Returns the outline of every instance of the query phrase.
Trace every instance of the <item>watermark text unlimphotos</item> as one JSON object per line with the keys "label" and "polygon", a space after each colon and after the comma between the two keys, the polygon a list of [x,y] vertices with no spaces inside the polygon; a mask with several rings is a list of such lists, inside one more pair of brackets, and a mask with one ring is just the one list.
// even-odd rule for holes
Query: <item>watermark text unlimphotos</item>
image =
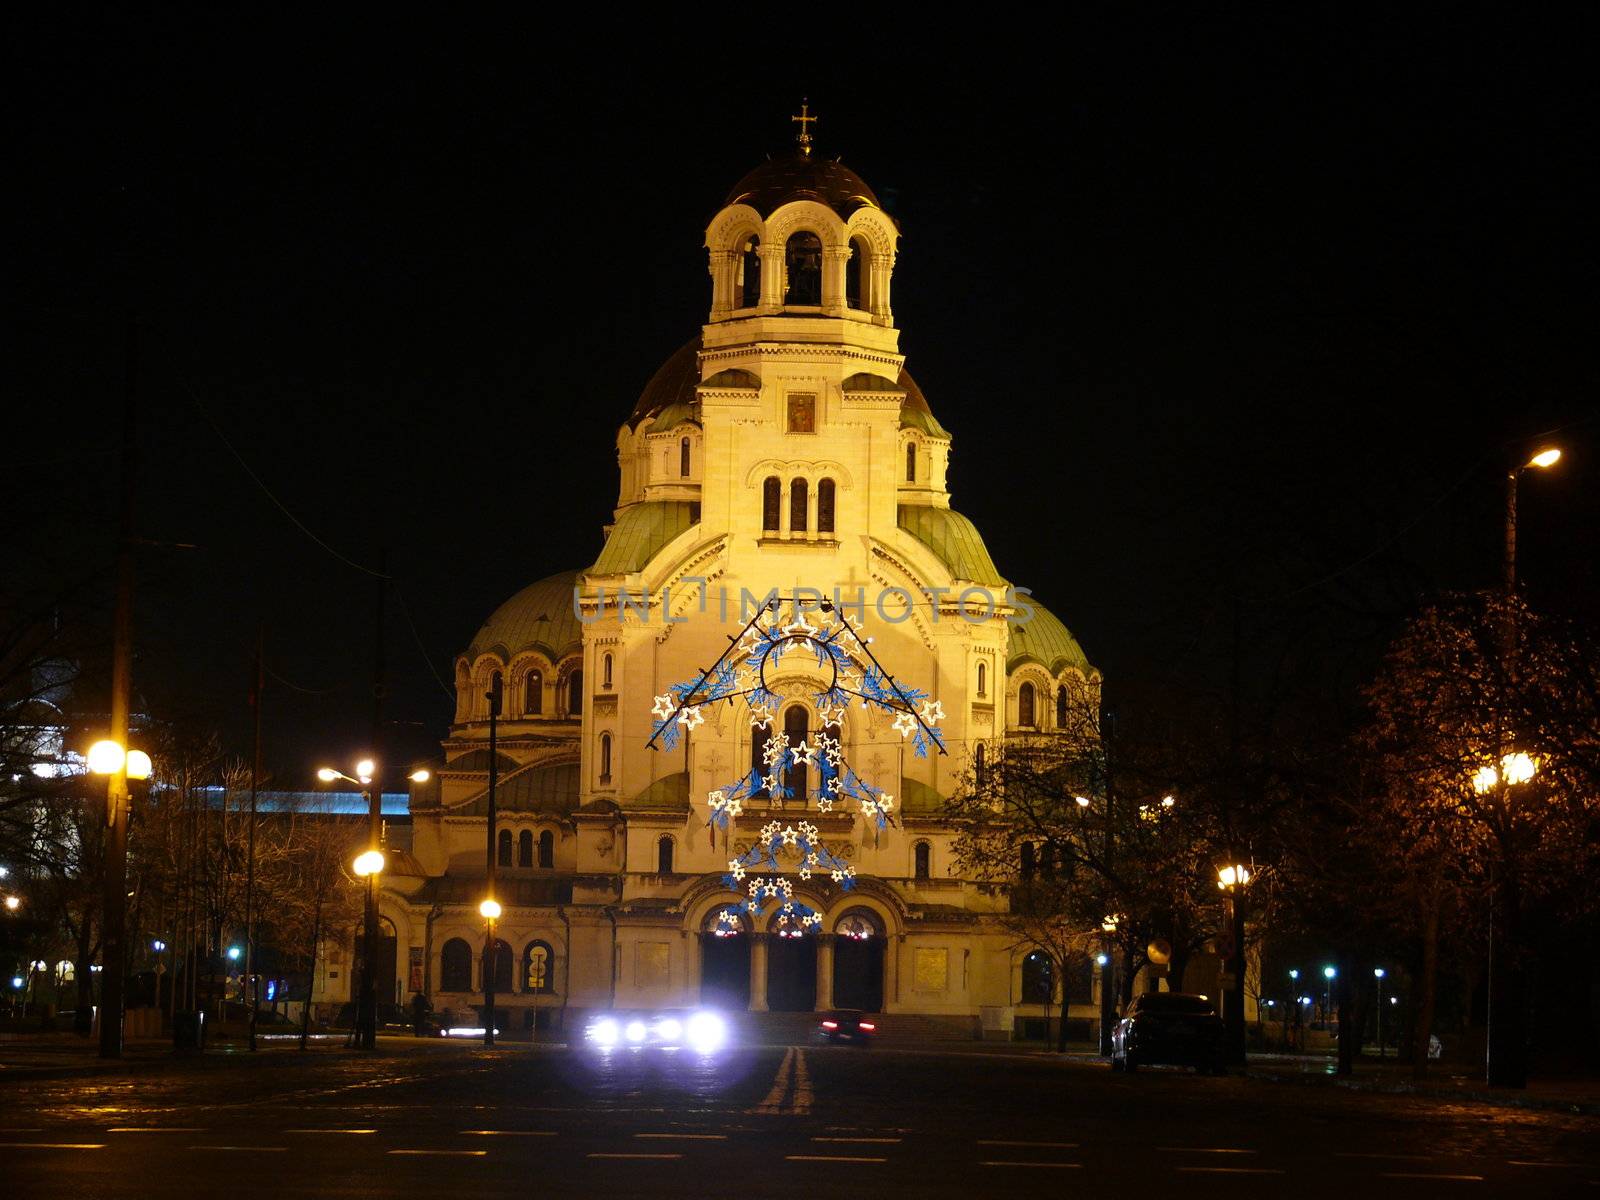
{"label": "watermark text unlimphotos", "polygon": [[914,590],[895,586],[878,589],[872,596],[863,586],[850,591],[836,586],[829,594],[816,588],[797,587],[785,593],[774,587],[762,595],[741,587],[736,595],[722,585],[712,589],[703,577],[688,576],[654,594],[645,589],[598,588],[592,606],[584,602],[579,589],[573,588],[573,613],[582,624],[593,624],[609,618],[650,623],[653,611],[664,624],[682,624],[694,619],[688,611],[674,615],[674,597],[693,596],[698,615],[715,612],[720,623],[735,619],[746,623],[763,611],[775,609],[791,613],[794,621],[809,613],[837,612],[859,622],[874,617],[888,624],[905,623],[919,606],[925,606],[934,624],[947,617],[979,624],[1001,616],[1013,625],[1025,625],[1034,615],[1034,607],[1028,603],[1029,589],[1008,587],[1002,593],[977,585],[961,589],[930,587]]}

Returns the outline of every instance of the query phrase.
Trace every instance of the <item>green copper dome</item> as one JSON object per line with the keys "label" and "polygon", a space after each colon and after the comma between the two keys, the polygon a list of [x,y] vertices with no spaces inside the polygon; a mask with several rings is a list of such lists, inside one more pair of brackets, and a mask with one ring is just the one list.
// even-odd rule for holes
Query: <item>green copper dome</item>
{"label": "green copper dome", "polygon": [[1027,599],[1033,611],[1031,619],[1024,623],[1013,623],[1010,628],[1007,668],[1009,672],[1025,661],[1038,663],[1054,674],[1069,665],[1087,675],[1094,671],[1078,642],[1058,618],[1031,598]]}
{"label": "green copper dome", "polygon": [[465,653],[469,659],[493,651],[508,662],[523,650],[538,648],[554,660],[571,651],[582,650],[582,627],[574,613],[573,598],[580,572],[567,571],[546,578],[524,588],[496,609],[476,635]]}

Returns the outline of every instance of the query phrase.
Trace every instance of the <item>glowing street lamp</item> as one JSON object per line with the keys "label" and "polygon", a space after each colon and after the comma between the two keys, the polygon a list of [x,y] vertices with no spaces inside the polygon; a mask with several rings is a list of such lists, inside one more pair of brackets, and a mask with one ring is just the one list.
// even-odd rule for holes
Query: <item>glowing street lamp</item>
{"label": "glowing street lamp", "polygon": [[1217,884],[1226,897],[1226,909],[1228,952],[1224,955],[1226,962],[1225,970],[1232,982],[1223,988],[1226,998],[1223,1013],[1227,1036],[1226,1043],[1231,1061],[1241,1063],[1245,1061],[1247,1033],[1245,1023],[1245,925],[1243,892],[1253,876],[1251,870],[1239,861],[1220,866],[1217,871]]}
{"label": "glowing street lamp", "polygon": [[502,914],[502,905],[492,897],[487,897],[479,904],[479,912],[486,922],[486,939],[483,963],[483,981],[485,1005],[484,1032],[484,1047],[494,1047],[495,1011],[494,1005],[495,983],[494,977],[498,958],[498,948],[495,935],[495,926]]}
{"label": "glowing street lamp", "polygon": [[7,895],[4,900],[4,905],[7,911],[12,912],[16,912],[21,907],[21,898],[15,895]]}
{"label": "glowing street lamp", "polygon": [[1516,584],[1517,496],[1518,478],[1523,471],[1530,468],[1547,469],[1558,463],[1563,453],[1559,448],[1547,447],[1534,454],[1526,461],[1508,472],[1506,492],[1504,564],[1504,586],[1507,596],[1514,595]]}

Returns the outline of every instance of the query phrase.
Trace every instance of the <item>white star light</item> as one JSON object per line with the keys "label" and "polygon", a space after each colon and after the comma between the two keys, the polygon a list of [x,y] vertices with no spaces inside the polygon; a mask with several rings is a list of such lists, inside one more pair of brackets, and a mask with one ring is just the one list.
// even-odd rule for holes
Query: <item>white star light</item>
{"label": "white star light", "polygon": [[704,722],[704,717],[699,706],[690,706],[683,709],[679,715],[679,723],[692,730]]}
{"label": "white star light", "polygon": [[921,707],[921,715],[923,722],[929,725],[935,725],[945,717],[941,701],[924,701]]}
{"label": "white star light", "polygon": [[910,737],[918,728],[918,723],[914,714],[907,712],[901,712],[896,717],[893,723],[893,728],[904,737]]}
{"label": "white star light", "polygon": [[816,752],[816,748],[809,746],[803,739],[794,747],[794,758],[796,763],[800,765],[809,764]]}
{"label": "white star light", "polygon": [[758,704],[750,706],[750,724],[754,727],[770,728],[774,714],[772,709],[764,705]]}
{"label": "white star light", "polygon": [[802,615],[798,620],[784,627],[783,632],[785,636],[813,638],[817,632],[816,628],[809,624]]}
{"label": "white star light", "polygon": [[826,813],[832,813],[834,800],[826,795],[821,795],[818,799],[817,803],[819,812]]}
{"label": "white star light", "polygon": [[670,716],[676,704],[670,693],[661,695],[656,697],[652,706],[652,714],[659,719],[664,719]]}
{"label": "white star light", "polygon": [[737,859],[729,861],[729,867],[730,873],[735,881],[742,880],[745,876],[745,868]]}

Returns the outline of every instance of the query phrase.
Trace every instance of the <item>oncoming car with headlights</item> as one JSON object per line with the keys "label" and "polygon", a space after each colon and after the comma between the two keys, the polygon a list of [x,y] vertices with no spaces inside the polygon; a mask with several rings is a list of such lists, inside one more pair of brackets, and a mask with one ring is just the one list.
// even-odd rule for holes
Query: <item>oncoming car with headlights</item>
{"label": "oncoming car with headlights", "polygon": [[602,1050],[659,1048],[664,1049],[685,1049],[708,1054],[725,1046],[728,1041],[727,1023],[718,1013],[708,1010],[688,1011],[608,1011],[595,1014],[586,1026],[586,1040],[589,1046]]}

